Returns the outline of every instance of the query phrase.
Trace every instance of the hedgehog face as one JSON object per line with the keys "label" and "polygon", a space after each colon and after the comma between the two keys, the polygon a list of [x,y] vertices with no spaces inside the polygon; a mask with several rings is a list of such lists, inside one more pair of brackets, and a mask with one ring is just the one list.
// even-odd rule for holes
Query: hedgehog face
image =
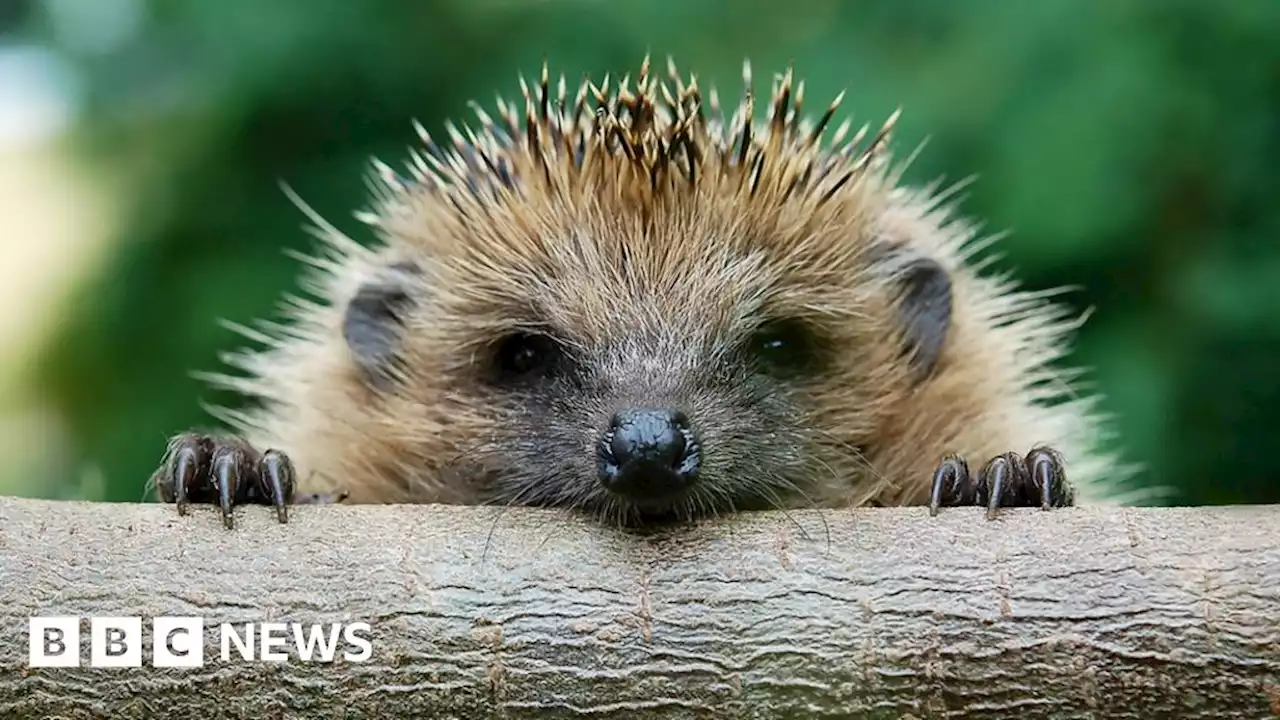
{"label": "hedgehog face", "polygon": [[645,520],[782,505],[802,485],[806,467],[799,398],[804,371],[818,359],[806,329],[797,321],[727,327],[712,325],[693,314],[637,317],[621,312],[600,325],[610,329],[589,336],[571,326],[546,325],[542,331],[517,331],[495,338],[489,353],[477,355],[473,378],[484,388],[482,404],[493,412],[488,458],[492,473],[488,487],[496,502],[580,507],[620,521]]}
{"label": "hedgehog face", "polygon": [[[502,103],[500,126],[483,114],[480,136],[451,131],[453,147],[440,147],[427,136],[407,179],[382,166],[379,208],[367,217],[387,241],[381,256],[405,258],[362,284],[346,304],[342,335],[377,413],[391,413],[403,437],[384,439],[402,449],[396,473],[434,499],[458,483],[494,503],[576,507],[623,523],[766,507],[822,504],[824,497],[847,496],[876,469],[867,460],[896,403],[941,362],[952,310],[949,273],[896,232],[914,224],[936,233],[940,217],[892,218],[894,208],[931,208],[928,203],[902,203],[879,155],[894,118],[861,150],[862,132],[836,152],[817,142],[839,100],[813,125],[798,119],[802,88],[793,92],[790,73],[775,82],[770,123],[753,126],[750,95],[730,119],[712,97],[707,115],[699,89],[670,70],[673,90],[657,88],[645,62],[636,94],[583,87],[574,103],[551,97],[546,73],[536,95],[526,95],[527,118]],[[588,94],[600,104],[590,113]]]}
{"label": "hedgehog face", "polygon": [[[432,448],[449,447],[445,458],[428,458],[405,473],[449,475],[494,503],[574,507],[623,524],[810,503],[837,477],[846,483],[873,472],[864,455],[885,396],[935,364],[951,317],[948,275],[932,260],[889,252],[848,252],[805,261],[802,250],[839,241],[725,243],[726,222],[709,214],[696,224],[680,223],[617,241],[617,228],[589,216],[570,217],[555,241],[512,245],[509,226],[504,247],[478,235],[446,242],[416,263],[397,263],[362,285],[347,304],[343,334],[360,375],[398,417],[422,417]],[[816,268],[833,257],[845,257],[843,267]],[[845,427],[851,434],[834,438],[823,427]],[[903,341],[915,359],[902,359]]]}
{"label": "hedgehog face", "polygon": [[[518,333],[499,339],[492,356],[480,359],[494,428],[487,439],[490,492],[495,502],[579,507],[621,520],[651,519],[780,504],[803,472],[802,437],[792,432],[798,415],[787,390],[745,356],[709,357],[682,346],[674,331],[661,335],[640,331],[623,332],[611,340],[592,346],[565,335]],[[781,355],[779,346],[759,349]],[[743,346],[744,354],[758,349]]]}

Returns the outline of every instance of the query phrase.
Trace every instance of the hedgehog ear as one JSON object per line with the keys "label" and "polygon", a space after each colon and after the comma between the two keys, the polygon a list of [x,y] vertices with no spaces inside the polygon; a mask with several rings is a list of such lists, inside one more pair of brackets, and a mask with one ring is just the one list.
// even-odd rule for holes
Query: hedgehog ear
{"label": "hedgehog ear", "polygon": [[374,388],[384,390],[390,387],[395,376],[404,325],[404,316],[413,304],[412,287],[420,271],[413,263],[403,262],[391,266],[362,284],[348,303],[342,321],[342,333],[352,357],[365,380]]}
{"label": "hedgehog ear", "polygon": [[952,321],[953,305],[952,282],[949,272],[936,260],[900,247],[885,248],[878,253],[898,291],[897,314],[905,342],[902,352],[909,359],[917,381],[922,381],[932,373],[940,360]]}

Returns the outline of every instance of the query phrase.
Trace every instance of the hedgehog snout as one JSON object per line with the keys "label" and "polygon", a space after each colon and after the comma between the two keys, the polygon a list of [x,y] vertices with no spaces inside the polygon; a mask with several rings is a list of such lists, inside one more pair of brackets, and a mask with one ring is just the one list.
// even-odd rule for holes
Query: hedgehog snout
{"label": "hedgehog snout", "polygon": [[690,488],[697,480],[701,462],[701,444],[686,415],[678,410],[667,408],[631,408],[615,413],[598,444],[599,480],[606,489],[635,500],[657,500],[678,495]]}

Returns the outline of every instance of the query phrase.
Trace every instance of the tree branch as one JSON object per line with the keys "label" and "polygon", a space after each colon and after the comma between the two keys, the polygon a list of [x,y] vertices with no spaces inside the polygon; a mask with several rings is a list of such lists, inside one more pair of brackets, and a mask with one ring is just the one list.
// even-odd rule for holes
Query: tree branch
{"label": "tree branch", "polygon": [[[296,507],[287,526],[262,507],[240,508],[231,532],[208,506],[180,518],[172,506],[0,500],[0,718],[301,717],[410,718],[560,716],[629,717],[1108,717],[1257,718],[1280,715],[1280,507],[1011,510],[989,523],[978,509],[955,509],[931,519],[923,508],[755,514],[645,535],[616,531],[558,511],[418,506]],[[221,658],[218,622],[369,622],[373,653],[367,662],[304,663],[291,648],[288,662],[274,663]],[[27,622],[32,615],[142,616],[147,635],[141,668],[89,668],[89,621],[82,622],[81,668],[28,667]],[[206,632],[203,668],[151,667],[152,616],[203,616]]]}

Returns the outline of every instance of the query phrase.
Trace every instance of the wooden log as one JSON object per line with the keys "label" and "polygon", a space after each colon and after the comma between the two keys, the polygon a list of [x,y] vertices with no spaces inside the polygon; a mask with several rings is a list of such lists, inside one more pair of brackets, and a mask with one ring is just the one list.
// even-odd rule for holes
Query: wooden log
{"label": "wooden log", "polygon": [[[180,518],[170,505],[57,502],[0,497],[0,718],[339,718],[558,717],[1262,718],[1280,716],[1280,507],[1017,510],[987,522],[979,509],[952,509],[932,519],[923,508],[751,514],[646,533],[622,532],[555,510],[406,506],[298,507],[284,526],[265,508],[239,508],[233,531],[207,506]],[[233,643],[222,659],[220,623],[268,623],[368,623],[372,652],[365,662],[344,661],[341,637],[335,662],[304,661],[288,641],[286,662],[245,661]],[[90,616],[140,616],[143,623],[142,668],[89,667]],[[150,632],[155,616],[200,616],[206,625],[203,668],[154,668]],[[28,621],[30,616],[78,616],[81,622],[81,667],[28,667]]]}

